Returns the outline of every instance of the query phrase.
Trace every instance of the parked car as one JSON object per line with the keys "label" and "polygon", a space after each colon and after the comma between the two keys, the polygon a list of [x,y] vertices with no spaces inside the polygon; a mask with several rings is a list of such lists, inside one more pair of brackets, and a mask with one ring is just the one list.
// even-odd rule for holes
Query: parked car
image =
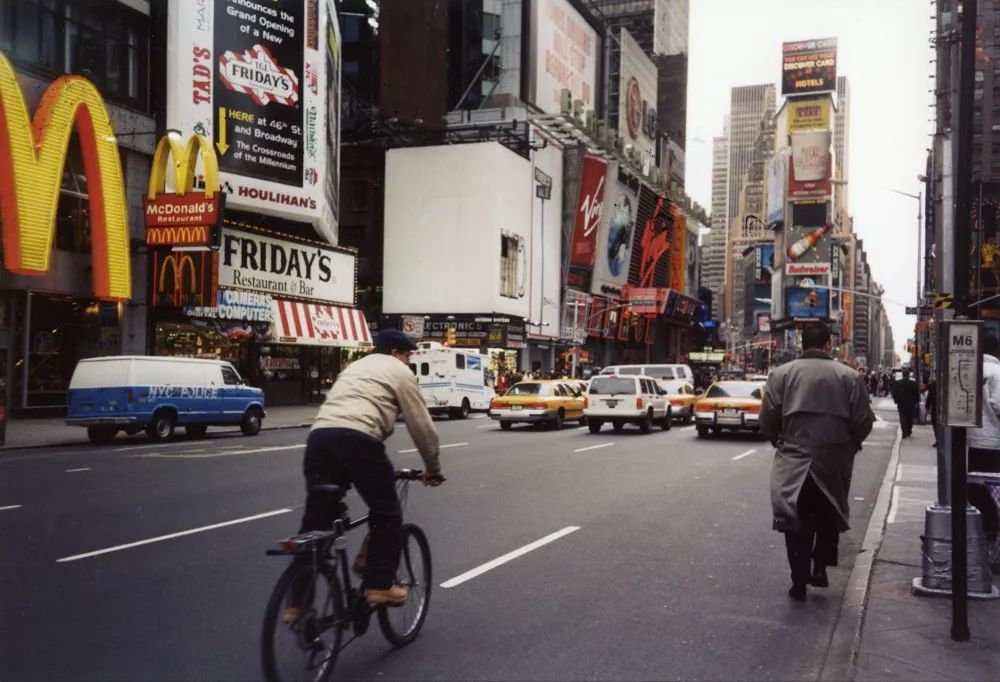
{"label": "parked car", "polygon": [[658,381],[660,387],[667,393],[666,397],[671,407],[672,418],[681,420],[685,424],[690,424],[694,417],[694,405],[698,399],[698,394],[690,383],[682,380]]}
{"label": "parked car", "polygon": [[717,433],[724,429],[731,430],[747,430],[759,434],[759,416],[765,383],[758,381],[720,381],[713,384],[695,404],[695,417],[698,436],[706,439],[710,433]]}
{"label": "parked car", "polygon": [[639,375],[650,376],[657,380],[683,380],[690,383],[694,383],[694,374],[690,366],[683,364],[641,364],[637,365],[615,365],[606,367],[601,371],[601,375]]}
{"label": "parked car", "polygon": [[86,427],[90,442],[97,444],[109,443],[121,431],[131,434],[144,430],[153,441],[165,441],[171,438],[176,426],[183,426],[188,436],[202,437],[210,426],[239,425],[245,435],[258,435],[266,414],[262,389],[247,386],[233,366],[225,361],[149,356],[118,356],[81,360],[75,369],[69,387],[69,402],[66,423]]}
{"label": "parked car", "polygon": [[504,395],[493,398],[490,404],[489,417],[499,421],[501,429],[509,431],[516,422],[545,423],[556,429],[562,428],[564,422],[575,420],[583,424],[586,399],[577,393],[568,381],[554,380],[532,380],[520,382],[511,387]]}
{"label": "parked car", "polygon": [[615,431],[621,431],[626,423],[636,424],[644,434],[652,431],[654,424],[659,424],[663,430],[669,430],[671,425],[671,406],[667,399],[667,394],[654,379],[646,376],[630,375],[602,375],[591,379],[585,412],[590,432],[594,434],[599,433],[604,423],[610,420]]}

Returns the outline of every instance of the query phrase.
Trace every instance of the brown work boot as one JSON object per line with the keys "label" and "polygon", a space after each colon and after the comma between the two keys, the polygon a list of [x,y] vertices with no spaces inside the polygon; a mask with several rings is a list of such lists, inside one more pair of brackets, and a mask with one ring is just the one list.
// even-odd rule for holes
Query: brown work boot
{"label": "brown work boot", "polygon": [[394,585],[386,589],[365,589],[365,595],[366,601],[370,604],[397,606],[405,604],[407,597],[407,591],[401,587]]}

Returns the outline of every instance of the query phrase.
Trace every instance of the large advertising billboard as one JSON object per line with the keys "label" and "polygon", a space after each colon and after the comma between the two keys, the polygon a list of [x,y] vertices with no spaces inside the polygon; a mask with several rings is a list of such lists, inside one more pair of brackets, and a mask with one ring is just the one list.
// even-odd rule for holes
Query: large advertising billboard
{"label": "large advertising billboard", "polygon": [[627,30],[622,28],[620,34],[619,126],[619,136],[628,145],[632,145],[639,156],[639,164],[645,173],[656,164],[657,112],[657,67],[645,54],[642,49]]}
{"label": "large advertising billboard", "polygon": [[598,235],[604,208],[605,187],[608,165],[604,159],[588,155],[583,159],[570,252],[569,275],[569,284],[584,290],[589,289],[598,246]]}
{"label": "large advertising billboard", "polygon": [[639,208],[637,218],[637,230],[633,245],[629,277],[629,283],[641,287],[670,288],[670,251],[674,224],[680,214],[679,209],[664,196],[642,185],[639,195]]}
{"label": "large advertising billboard", "polygon": [[335,188],[327,182],[332,167],[335,183],[337,160],[328,158],[328,150],[337,146],[327,108],[338,107],[338,93],[330,94],[339,84],[339,74],[328,73],[339,66],[336,28],[331,36],[328,29],[337,23],[329,0],[284,0],[279,3],[254,0],[203,0],[194,7],[184,0],[169,0],[168,34],[167,127],[179,130],[184,137],[197,132],[210,138],[218,149],[223,188],[228,192],[227,207],[312,223],[327,240],[336,240],[336,207]]}
{"label": "large advertising billboard", "polygon": [[789,147],[782,147],[769,159],[767,167],[767,185],[766,224],[769,229],[779,230],[784,226],[789,175],[789,163],[791,151]]}
{"label": "large advertising billboard", "polygon": [[827,38],[783,43],[782,95],[798,95],[811,93],[836,91],[836,74],[837,38]]}
{"label": "large advertising billboard", "polygon": [[584,110],[596,109],[597,59],[600,52],[597,33],[568,0],[532,0],[530,59],[522,59],[522,64],[528,64],[530,69],[528,99],[545,113],[558,114],[561,109],[561,91],[568,88],[573,100],[582,100]]}
{"label": "large advertising billboard", "polygon": [[788,132],[793,133],[802,131],[823,130],[830,130],[830,115],[831,103],[829,97],[795,100],[788,102]]}
{"label": "large advertising billboard", "polygon": [[832,156],[830,148],[831,134],[829,130],[791,133],[791,153],[789,161],[789,171],[788,194],[791,199],[816,198],[826,198],[832,194],[831,172],[832,168]]}
{"label": "large advertising billboard", "polygon": [[829,318],[829,290],[822,283],[814,278],[798,278],[791,282],[794,286],[790,286],[785,289],[786,311],[787,317],[798,320],[825,319]]}
{"label": "large advertising billboard", "polygon": [[609,177],[615,178],[609,185],[605,193],[604,215],[597,239],[597,247],[592,284],[592,292],[596,294],[617,294],[627,284],[638,209],[638,184],[632,179],[618,174],[616,168],[609,173]]}

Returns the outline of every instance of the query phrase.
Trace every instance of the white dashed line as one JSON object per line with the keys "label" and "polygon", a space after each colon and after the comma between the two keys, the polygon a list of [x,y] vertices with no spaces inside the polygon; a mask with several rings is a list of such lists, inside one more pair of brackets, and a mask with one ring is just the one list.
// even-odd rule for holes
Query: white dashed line
{"label": "white dashed line", "polygon": [[734,462],[748,456],[756,452],[758,449],[754,448],[740,454],[731,458]]}
{"label": "white dashed line", "polygon": [[0,511],[11,510],[15,509],[22,508],[23,505],[10,505],[6,506],[0,507]]}
{"label": "white dashed line", "polygon": [[478,429],[485,429],[496,428],[496,424],[489,424],[487,425],[475,427]]}
{"label": "white dashed line", "polygon": [[90,467],[83,467],[81,468],[68,469],[67,468],[66,473],[80,472],[92,470],[91,469]]}
{"label": "white dashed line", "polygon": [[57,563],[69,562],[157,542],[225,527],[291,512],[290,507],[252,516],[210,525],[170,534],[90,552],[57,559]]}
{"label": "white dashed line", "polygon": [[[456,443],[443,445],[439,446],[439,449],[444,449],[464,446],[468,446],[470,444],[467,442]],[[419,451],[415,448],[400,450],[397,453],[402,454],[413,453]]]}
{"label": "white dashed line", "polygon": [[292,445],[264,447],[251,449],[233,450],[222,452],[213,452],[205,453],[204,449],[177,453],[153,453],[133,455],[131,457],[142,458],[190,459],[224,457],[229,456],[270,452],[298,449],[305,447],[305,443]]}
{"label": "white dashed line", "polygon": [[684,431],[688,431],[696,429],[696,425],[690,425],[692,426],[687,426],[681,427],[677,430]]}
{"label": "white dashed line", "polygon": [[616,443],[612,442],[611,442],[585,447],[573,450],[575,454],[576,453],[592,450],[613,446]]}
{"label": "white dashed line", "polygon": [[569,526],[513,551],[459,575],[441,584],[441,588],[449,588],[457,586],[514,559],[519,557],[580,529],[580,527]]}

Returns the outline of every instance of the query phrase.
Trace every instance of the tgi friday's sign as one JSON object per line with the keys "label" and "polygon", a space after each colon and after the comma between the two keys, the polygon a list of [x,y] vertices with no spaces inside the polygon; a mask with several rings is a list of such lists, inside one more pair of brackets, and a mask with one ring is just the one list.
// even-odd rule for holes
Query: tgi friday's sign
{"label": "tgi friday's sign", "polygon": [[294,298],[353,306],[356,274],[356,257],[354,253],[314,243],[300,242],[223,227],[219,255],[218,280],[221,287],[271,294],[285,298]]}

